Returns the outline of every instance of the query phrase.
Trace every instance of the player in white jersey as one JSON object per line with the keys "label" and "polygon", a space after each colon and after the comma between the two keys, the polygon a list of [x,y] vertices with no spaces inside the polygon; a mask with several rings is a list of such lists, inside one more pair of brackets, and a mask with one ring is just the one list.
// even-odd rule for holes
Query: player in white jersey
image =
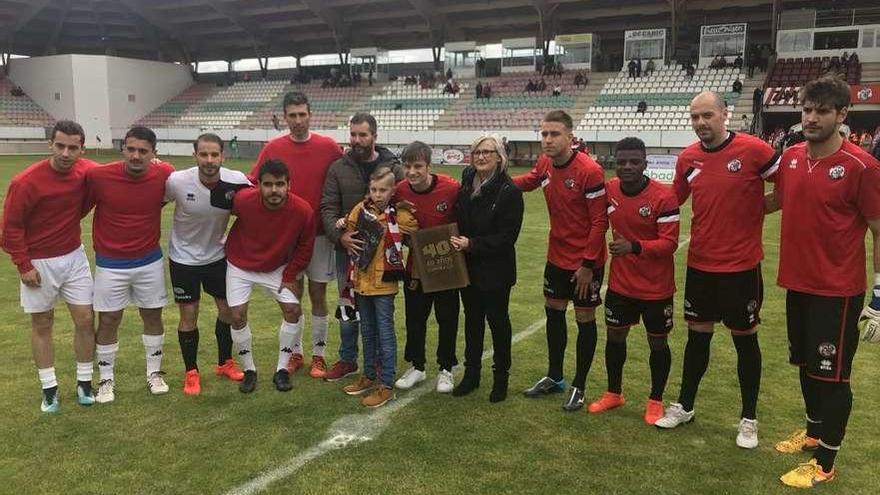
{"label": "player in white jersey", "polygon": [[232,341],[230,331],[230,311],[226,299],[226,277],[227,265],[223,245],[230,212],[210,205],[211,190],[221,181],[234,184],[250,184],[243,172],[222,168],[224,147],[222,139],[214,134],[206,133],[199,136],[193,144],[197,166],[170,174],[166,184],[166,201],[176,202],[169,246],[170,270],[174,297],[180,309],[178,336],[185,367],[184,394],[199,395],[201,388],[197,357],[199,337],[198,322],[200,288],[213,297],[218,311],[215,328],[218,350],[218,360],[214,373],[241,382],[243,374],[232,357]]}

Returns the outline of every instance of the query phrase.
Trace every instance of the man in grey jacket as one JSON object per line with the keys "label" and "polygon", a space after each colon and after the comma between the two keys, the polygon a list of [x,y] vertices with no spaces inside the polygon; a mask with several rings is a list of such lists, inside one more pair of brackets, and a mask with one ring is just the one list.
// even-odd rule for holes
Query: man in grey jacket
{"label": "man in grey jacket", "polygon": [[[320,214],[327,237],[336,246],[336,272],[338,287],[340,292],[344,289],[347,279],[347,271],[350,255],[361,251],[363,242],[355,238],[352,232],[345,232],[336,228],[337,220],[347,215],[351,209],[367,195],[370,175],[379,165],[388,166],[394,171],[396,180],[403,179],[403,172],[398,160],[389,149],[376,145],[377,131],[377,120],[368,113],[357,113],[350,119],[350,148],[344,156],[331,164],[325,180],[320,206]],[[340,331],[341,335],[338,361],[326,373],[324,379],[330,382],[335,382],[354,374],[358,371],[357,359],[358,355],[357,341],[359,328],[357,322],[340,318]]]}

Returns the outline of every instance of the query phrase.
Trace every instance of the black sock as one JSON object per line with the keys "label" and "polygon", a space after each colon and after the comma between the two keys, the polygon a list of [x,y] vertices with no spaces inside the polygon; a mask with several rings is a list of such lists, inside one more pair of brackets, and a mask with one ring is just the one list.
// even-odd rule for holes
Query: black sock
{"label": "black sock", "polygon": [[223,365],[227,360],[232,358],[232,342],[230,325],[229,323],[225,323],[219,319],[216,319],[215,324],[215,335],[218,347],[218,364]]}
{"label": "black sock", "polygon": [[822,399],[821,408],[824,419],[821,427],[820,444],[815,456],[818,464],[827,472],[833,468],[836,455],[844,437],[852,406],[852,393],[849,383],[839,383],[823,382],[818,384],[819,392]]}
{"label": "black sock", "polygon": [[660,401],[662,398],[671,368],[671,352],[668,346],[665,338],[648,337],[651,349],[649,360],[651,376],[651,386],[650,399]]}
{"label": "black sock", "polygon": [[591,366],[597,344],[597,325],[595,320],[587,322],[577,322],[578,330],[576,361],[576,372],[572,385],[582,390],[585,390],[585,382]]}
{"label": "black sock", "polygon": [[53,398],[57,395],[58,385],[51,387],[43,389],[42,390],[43,396],[45,397],[47,401],[52,399]]}
{"label": "black sock", "polygon": [[682,405],[684,410],[689,412],[693,410],[695,398],[700,382],[708,367],[710,352],[710,346],[713,333],[709,332],[700,332],[689,330],[685,352],[679,401]]}
{"label": "black sock", "polygon": [[799,375],[802,393],[805,404],[807,437],[818,439],[821,434],[821,430],[823,421],[819,393],[819,382],[808,377],[806,373],[806,366],[801,366]]}
{"label": "black sock", "polygon": [[627,348],[626,341],[614,341],[609,338],[606,342],[605,351],[605,357],[608,385],[608,391],[616,394],[620,394],[622,390],[622,376],[624,364],[627,356]]}
{"label": "black sock", "polygon": [[548,350],[548,371],[547,376],[556,381],[561,381],[563,378],[563,370],[565,350],[567,345],[567,338],[566,311],[545,307],[545,313],[547,318],[546,327],[546,334]]}
{"label": "black sock", "polygon": [[733,335],[733,340],[737,353],[737,369],[742,401],[741,418],[756,419],[756,407],[760,387],[762,360],[757,333],[747,335]]}
{"label": "black sock", "polygon": [[197,362],[197,354],[199,338],[198,328],[196,328],[191,331],[178,331],[179,342],[186,371],[198,369]]}

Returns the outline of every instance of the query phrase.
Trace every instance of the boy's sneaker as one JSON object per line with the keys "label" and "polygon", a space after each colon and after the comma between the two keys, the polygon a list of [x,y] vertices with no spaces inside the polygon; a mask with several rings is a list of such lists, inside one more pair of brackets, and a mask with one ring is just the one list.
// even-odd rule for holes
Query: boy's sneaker
{"label": "boy's sneaker", "polygon": [[199,395],[201,390],[200,383],[200,375],[198,369],[193,369],[186,372],[185,375],[183,391],[185,395],[194,396]]}
{"label": "boy's sneaker", "polygon": [[42,392],[41,411],[44,413],[57,413],[59,409],[59,402],[57,394],[57,387],[53,387],[49,389],[43,389]]}
{"label": "boy's sneaker", "polygon": [[454,377],[452,372],[448,370],[441,369],[438,374],[436,389],[437,393],[451,393],[454,388]]}
{"label": "boy's sneaker", "polygon": [[649,399],[646,403],[645,407],[644,418],[645,422],[649,425],[654,425],[658,420],[664,416],[663,403],[657,400]]}
{"label": "boy's sneaker", "polygon": [[77,400],[78,404],[85,406],[89,406],[94,404],[96,400],[94,395],[90,381],[78,381],[76,389],[77,396]]}
{"label": "boy's sneaker", "polygon": [[413,367],[409,367],[404,373],[395,383],[395,387],[403,390],[407,390],[426,379],[426,375],[425,371],[420,371]]}
{"label": "boy's sneaker", "polygon": [[807,429],[799,429],[791,434],[789,437],[775,444],[775,450],[782,453],[800,453],[806,451],[811,451],[818,448],[818,439],[807,436]]}
{"label": "boy's sneaker", "polygon": [[673,402],[666,409],[662,418],[661,418],[655,422],[655,426],[659,428],[668,429],[674,428],[682,424],[686,424],[692,422],[695,416],[695,411],[686,412],[680,403]]}
{"label": "boy's sneaker", "polygon": [[148,388],[153,395],[159,395],[167,393],[169,391],[169,387],[165,381],[163,377],[164,373],[163,371],[158,371],[151,373],[147,380]]}
{"label": "boy's sneaker", "polygon": [[835,478],[835,470],[833,467],[830,472],[825,472],[817,463],[816,459],[811,459],[806,463],[800,464],[798,467],[786,473],[780,477],[780,481],[787,486],[799,488],[812,488],[819,484],[831,481]]}
{"label": "boy's sneaker", "polygon": [[276,371],[273,377],[273,381],[278,391],[285,392],[292,390],[293,386],[290,381],[290,374],[287,369],[282,369]]}
{"label": "boy's sneaker", "polygon": [[564,403],[562,407],[566,412],[574,412],[579,410],[583,408],[584,404],[584,391],[577,387],[571,386],[568,398]]}
{"label": "boy's sneaker", "polygon": [[324,358],[321,356],[313,356],[310,365],[309,376],[316,379],[324,378],[326,374],[326,364]]}
{"label": "boy's sneaker", "polygon": [[348,385],[343,388],[343,391],[347,394],[352,396],[361,395],[368,392],[372,390],[374,386],[374,380],[369,379],[364,375],[360,375],[357,381]]}
{"label": "boy's sneaker", "polygon": [[523,393],[526,397],[536,398],[555,393],[565,392],[565,383],[564,379],[557,382],[549,377],[546,376],[542,378],[531,387],[525,390]]}
{"label": "boy's sneaker", "polygon": [[326,371],[324,376],[324,380],[330,382],[336,382],[342,379],[355,374],[358,372],[358,368],[357,364],[343,361],[340,360],[335,363],[330,370]]}
{"label": "boy's sneaker", "polygon": [[375,408],[381,407],[391,400],[395,399],[395,394],[392,388],[382,385],[381,385],[372,390],[374,391],[361,400],[361,404],[366,407]]}
{"label": "boy's sneaker", "polygon": [[600,399],[590,404],[588,408],[589,412],[594,414],[603,412],[615,408],[623,406],[625,404],[625,400],[622,394],[613,393],[608,391],[605,391]]}
{"label": "boy's sneaker", "polygon": [[750,449],[756,448],[758,445],[758,424],[757,420],[742,418],[739,425],[738,434],[736,438],[736,445],[741,448]]}
{"label": "boy's sneaker", "polygon": [[241,393],[252,393],[255,389],[257,381],[257,372],[254,370],[247,370],[243,372],[243,379],[239,385],[239,389]]}
{"label": "boy's sneaker", "polygon": [[287,365],[287,371],[291,374],[295,373],[304,367],[304,359],[303,355],[298,353],[293,353],[290,358]]}
{"label": "boy's sneaker", "polygon": [[217,376],[225,376],[233,381],[240,381],[244,379],[244,374],[233,358],[229,358],[221,365],[215,365],[215,372]]}
{"label": "boy's sneaker", "polygon": [[115,395],[114,391],[115,385],[113,379],[104,379],[99,382],[98,389],[95,399],[97,403],[109,403],[115,401]]}

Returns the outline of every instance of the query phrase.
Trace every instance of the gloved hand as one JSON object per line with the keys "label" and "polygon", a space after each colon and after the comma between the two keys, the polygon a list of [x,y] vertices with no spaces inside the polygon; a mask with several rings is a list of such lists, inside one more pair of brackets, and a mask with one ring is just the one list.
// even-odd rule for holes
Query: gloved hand
{"label": "gloved hand", "polygon": [[862,333],[862,340],[875,343],[880,341],[880,285],[875,285],[873,288],[871,301],[863,310],[859,318],[858,327]]}

